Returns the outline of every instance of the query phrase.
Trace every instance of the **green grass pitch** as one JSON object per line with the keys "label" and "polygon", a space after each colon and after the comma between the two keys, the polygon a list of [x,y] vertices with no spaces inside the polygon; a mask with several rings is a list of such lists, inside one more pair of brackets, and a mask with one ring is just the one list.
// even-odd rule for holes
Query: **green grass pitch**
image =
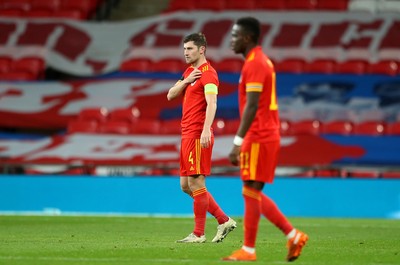
{"label": "green grass pitch", "polygon": [[[149,264],[186,264],[190,265],[217,264],[232,264],[219,260],[241,246],[243,234],[242,218],[235,218],[238,222],[238,228],[231,233],[223,243],[210,243],[216,231],[216,221],[210,217],[207,221],[206,234],[208,241],[203,244],[179,244],[174,241],[185,237],[193,229],[193,220],[189,218],[127,217],[73,216],[0,216],[0,264],[9,265],[77,265],[81,264],[108,265],[130,264],[134,265]],[[310,238],[300,257],[294,264],[319,265],[323,264],[370,265],[374,264],[385,265],[400,264],[400,220],[355,219],[289,218],[294,225],[309,234]],[[250,264],[288,264],[285,260],[286,250],[286,240],[282,233],[264,219],[261,219],[257,244],[257,261]]]}

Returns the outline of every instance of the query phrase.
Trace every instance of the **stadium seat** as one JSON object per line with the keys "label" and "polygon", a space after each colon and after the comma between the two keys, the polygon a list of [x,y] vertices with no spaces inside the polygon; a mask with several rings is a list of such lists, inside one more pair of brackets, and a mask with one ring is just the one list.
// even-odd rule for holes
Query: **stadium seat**
{"label": "stadium seat", "polygon": [[221,135],[225,134],[225,123],[224,119],[218,118],[217,117],[214,121],[213,126],[212,125],[213,129],[214,135]]}
{"label": "stadium seat", "polygon": [[244,62],[244,60],[240,58],[226,58],[216,63],[215,69],[216,68],[218,72],[225,72],[240,73]]}
{"label": "stadium seat", "polygon": [[225,9],[230,10],[254,10],[255,8],[255,3],[258,1],[256,0],[245,0],[247,1],[239,0],[227,0],[225,3]]}
{"label": "stadium seat", "polygon": [[0,73],[5,73],[9,72],[10,68],[11,68],[11,64],[13,60],[12,58],[8,57],[0,57]]}
{"label": "stadium seat", "polygon": [[343,120],[333,120],[335,121],[324,122],[321,127],[321,133],[328,134],[351,135],[349,134],[351,134],[353,130],[353,126],[354,126],[352,122]]}
{"label": "stadium seat", "polygon": [[284,0],[272,0],[274,1],[268,0],[256,0],[255,3],[255,9],[259,9],[276,10],[281,10],[285,9],[285,4]]}
{"label": "stadium seat", "polygon": [[213,1],[207,0],[197,0],[195,1],[194,2],[194,8],[197,10],[203,10],[218,11],[222,11],[225,7],[225,1],[223,0],[211,0]]}
{"label": "stadium seat", "polygon": [[30,10],[24,13],[24,17],[33,18],[48,18],[53,17],[54,11],[52,11],[44,9],[37,9],[33,10]]}
{"label": "stadium seat", "polygon": [[158,61],[153,64],[152,71],[157,72],[165,72],[178,73],[182,73],[186,68],[186,66],[183,60],[176,58],[166,58]]}
{"label": "stadium seat", "polygon": [[386,123],[382,121],[363,121],[365,122],[356,123],[354,124],[353,133],[353,134],[360,135],[366,135],[377,136],[382,135],[386,133]]}
{"label": "stadium seat", "polygon": [[317,73],[330,74],[334,73],[335,69],[336,62],[334,60],[330,59],[317,59],[313,61],[305,64],[305,72],[310,73]]}
{"label": "stadium seat", "polygon": [[373,63],[368,66],[368,72],[372,74],[382,74],[394,76],[400,73],[400,62],[392,60],[383,60],[376,63]]}
{"label": "stadium seat", "polygon": [[320,121],[316,120],[300,120],[302,121],[292,122],[289,128],[289,133],[292,135],[302,135],[306,134],[307,135],[317,135],[320,133],[321,123]]}
{"label": "stadium seat", "polygon": [[97,123],[101,123],[107,121],[109,113],[107,109],[103,107],[94,107],[92,108],[85,108],[80,111],[78,115],[78,120],[91,121],[96,121]]}
{"label": "stadium seat", "polygon": [[191,10],[195,9],[195,1],[193,0],[184,0],[186,1],[178,0],[171,0],[166,11],[169,12],[183,10]]}
{"label": "stadium seat", "polygon": [[74,9],[76,10],[71,9],[67,10],[60,9],[62,10],[58,10],[53,13],[53,17],[58,18],[70,19],[75,20],[83,20],[87,19],[86,15],[80,10]]}
{"label": "stadium seat", "polygon": [[160,129],[161,125],[159,120],[153,119],[141,119],[139,120],[130,126],[130,133],[135,134],[160,134]]}
{"label": "stadium seat", "polygon": [[22,72],[13,71],[13,72],[0,73],[0,80],[3,81],[32,81],[36,79],[36,78],[33,74],[24,71]]}
{"label": "stadium seat", "polygon": [[107,134],[129,134],[131,130],[131,124],[125,121],[121,121],[109,120],[99,124],[99,132]]}
{"label": "stadium seat", "polygon": [[400,179],[400,171],[386,171],[381,173],[381,177],[385,179]]}
{"label": "stadium seat", "polygon": [[122,62],[122,63],[120,66],[120,70],[124,72],[128,72],[132,71],[133,72],[143,72],[143,73],[152,71],[151,70],[152,62],[149,58],[133,58]]}
{"label": "stadium seat", "polygon": [[363,60],[359,60],[353,59],[354,60],[349,60],[342,62],[340,62],[336,63],[335,70],[336,73],[345,74],[356,74],[361,75],[366,73],[367,72],[367,68],[369,64],[367,61]]}
{"label": "stadium seat", "polygon": [[129,123],[133,123],[137,121],[140,115],[140,112],[138,108],[134,107],[132,108],[119,108],[112,110],[109,114],[109,120],[114,121],[124,121]]}
{"label": "stadium seat", "polygon": [[27,72],[33,75],[35,80],[36,79],[42,79],[44,76],[45,65],[45,61],[41,58],[37,57],[22,57],[24,58],[17,59],[13,61],[11,67],[11,71],[20,72]]}
{"label": "stadium seat", "polygon": [[348,9],[348,5],[350,0],[333,0],[335,1],[329,0],[318,0],[317,2],[316,9],[321,10],[340,11],[347,11]]}
{"label": "stadium seat", "polygon": [[278,62],[275,65],[275,69],[277,72],[296,73],[303,73],[305,69],[305,65],[306,63],[304,59],[296,58],[289,58]]}
{"label": "stadium seat", "polygon": [[70,133],[97,133],[98,131],[98,122],[97,122],[94,120],[73,120],[69,122],[68,123],[67,128],[67,132]]}
{"label": "stadium seat", "polygon": [[2,0],[0,3],[0,8],[6,10],[19,10],[23,12],[29,10],[31,6],[31,0]]}
{"label": "stadium seat", "polygon": [[96,9],[97,5],[97,0],[62,0],[61,3],[61,7],[60,11],[78,11],[81,15],[83,19],[87,19],[91,17],[94,13]]}
{"label": "stadium seat", "polygon": [[284,136],[290,135],[291,123],[290,121],[285,120],[281,120],[280,123],[280,133],[283,137]]}
{"label": "stadium seat", "polygon": [[386,130],[386,134],[389,135],[400,135],[400,121],[396,121],[398,122],[392,122],[387,124]]}
{"label": "stadium seat", "polygon": [[229,135],[233,135],[236,134],[240,124],[240,120],[238,119],[228,119],[226,120],[225,121],[225,131],[224,129],[225,134]]}
{"label": "stadium seat", "polygon": [[0,17],[23,17],[25,11],[16,9],[0,9]]}
{"label": "stadium seat", "polygon": [[31,0],[31,10],[39,10],[44,11],[44,10],[53,12],[60,9],[61,4],[61,0]]}
{"label": "stadium seat", "polygon": [[317,1],[315,0],[285,0],[285,9],[288,10],[314,10],[316,6]]}
{"label": "stadium seat", "polygon": [[179,119],[174,119],[170,120],[165,120],[161,122],[160,132],[161,134],[174,135],[180,135],[181,133],[181,120]]}

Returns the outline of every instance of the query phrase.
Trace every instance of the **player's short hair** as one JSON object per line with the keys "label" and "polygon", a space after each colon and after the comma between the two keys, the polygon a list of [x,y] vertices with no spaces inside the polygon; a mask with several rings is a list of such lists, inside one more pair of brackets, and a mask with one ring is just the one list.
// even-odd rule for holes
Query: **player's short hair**
{"label": "player's short hair", "polygon": [[259,20],[253,17],[242,17],[237,20],[235,24],[239,25],[244,31],[247,34],[249,34],[254,42],[254,43],[258,43],[260,36],[261,31],[260,27],[261,28]]}
{"label": "player's short hair", "polygon": [[193,41],[193,42],[197,47],[201,47],[202,46],[207,47],[207,43],[206,38],[204,34],[200,32],[201,33],[195,33],[187,35],[183,40],[183,43],[187,43],[188,42]]}

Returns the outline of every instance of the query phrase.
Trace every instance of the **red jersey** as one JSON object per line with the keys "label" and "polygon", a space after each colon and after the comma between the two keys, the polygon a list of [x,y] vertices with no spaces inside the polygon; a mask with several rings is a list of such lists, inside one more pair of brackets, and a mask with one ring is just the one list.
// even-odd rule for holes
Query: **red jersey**
{"label": "red jersey", "polygon": [[256,142],[266,142],[279,140],[279,126],[278,105],[276,93],[276,75],[273,64],[263,52],[261,46],[257,46],[250,51],[247,56],[241,72],[241,75],[239,83],[239,106],[240,116],[242,117],[246,102],[247,92],[259,92],[260,94],[258,109],[255,117],[245,137],[245,140]]}
{"label": "red jersey", "polygon": [[[206,85],[212,84],[215,89],[211,92],[206,93],[213,93],[217,94],[217,89],[219,85],[219,82],[217,74],[214,68],[207,62],[198,68],[202,73],[201,78],[190,84],[185,88],[183,101],[182,112],[182,119],[181,123],[182,131],[182,138],[200,138],[205,120],[207,103],[205,98],[206,88],[205,90]],[[194,69],[191,65],[185,71],[183,75],[182,80],[186,78]]]}

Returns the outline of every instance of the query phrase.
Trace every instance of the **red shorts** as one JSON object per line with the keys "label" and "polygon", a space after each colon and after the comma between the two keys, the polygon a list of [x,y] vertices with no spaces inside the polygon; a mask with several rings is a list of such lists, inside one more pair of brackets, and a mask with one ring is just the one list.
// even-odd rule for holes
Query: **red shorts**
{"label": "red shorts", "polygon": [[275,170],[277,163],[280,146],[280,141],[276,141],[265,143],[247,142],[245,141],[241,147],[240,158],[240,163],[241,179],[244,181],[250,180],[257,181],[265,183],[272,183],[274,179],[275,174]]}
{"label": "red shorts", "polygon": [[211,145],[207,148],[202,148],[200,144],[200,139],[185,138],[181,140],[180,163],[180,176],[203,175],[210,175],[211,167],[211,162],[212,150],[214,142],[214,138],[212,138]]}

